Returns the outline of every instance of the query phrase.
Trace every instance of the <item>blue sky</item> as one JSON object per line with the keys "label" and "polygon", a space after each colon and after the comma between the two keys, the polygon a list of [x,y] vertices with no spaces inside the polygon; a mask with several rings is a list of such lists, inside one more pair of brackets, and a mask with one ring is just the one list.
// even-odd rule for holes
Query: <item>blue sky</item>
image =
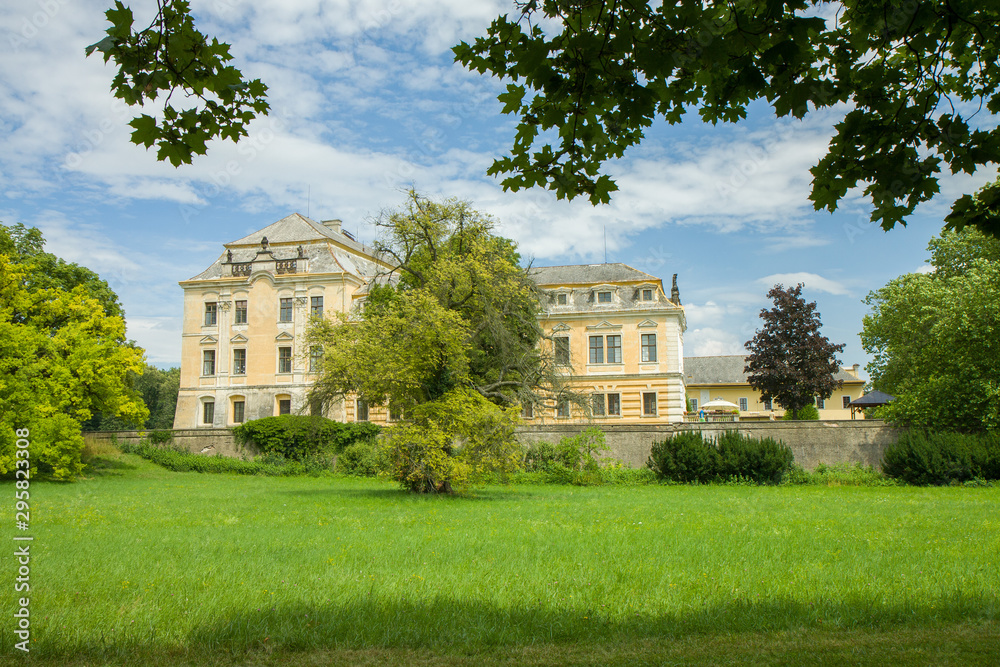
{"label": "blue sky", "polygon": [[[643,144],[607,168],[621,186],[609,206],[594,207],[583,201],[565,202],[542,190],[505,193],[485,169],[511,145],[515,120],[500,114],[500,82],[466,71],[452,62],[451,45],[480,36],[497,14],[511,10],[512,3],[481,0],[338,0],[192,0],[201,31],[232,44],[237,66],[268,84],[272,114],[254,123],[249,141],[217,143],[192,165],[174,169],[128,141],[131,111],[112,98],[108,87],[114,71],[97,57],[84,58],[84,47],[102,39],[109,0],[31,0],[3,9],[0,67],[0,221],[40,227],[53,253],[99,272],[122,297],[130,333],[157,366],[179,363],[182,292],[176,283],[200,272],[222,252],[222,245],[297,211],[317,219],[339,218],[365,241],[373,236],[369,218],[403,202],[403,191],[410,186],[430,196],[465,198],[500,221],[500,233],[518,241],[522,254],[540,265],[602,262],[606,256],[669,280],[675,272],[688,314],[685,355],[738,354],[755,330],[771,284],[805,282],[804,296],[817,302],[827,337],[845,345],[844,364],[868,363],[859,340],[865,295],[900,274],[922,269],[928,240],[939,231],[951,200],[996,178],[996,171],[943,179],[941,198],[921,207],[909,226],[886,233],[867,222],[869,207],[858,195],[848,197],[835,215],[814,212],[808,199],[810,168],[823,153],[842,110],[821,112],[802,121],[776,120],[763,105],[753,108],[746,122],[725,126],[703,125],[694,113],[680,126],[654,125]],[[138,25],[152,16],[154,0],[132,2]]]}

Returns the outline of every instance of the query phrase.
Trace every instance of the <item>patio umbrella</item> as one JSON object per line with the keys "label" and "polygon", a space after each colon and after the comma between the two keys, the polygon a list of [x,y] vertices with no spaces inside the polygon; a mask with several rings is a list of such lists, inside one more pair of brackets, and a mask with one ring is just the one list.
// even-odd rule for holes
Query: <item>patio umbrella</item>
{"label": "patio umbrella", "polygon": [[705,403],[700,407],[707,409],[739,409],[739,406],[735,404],[720,398],[717,398]]}

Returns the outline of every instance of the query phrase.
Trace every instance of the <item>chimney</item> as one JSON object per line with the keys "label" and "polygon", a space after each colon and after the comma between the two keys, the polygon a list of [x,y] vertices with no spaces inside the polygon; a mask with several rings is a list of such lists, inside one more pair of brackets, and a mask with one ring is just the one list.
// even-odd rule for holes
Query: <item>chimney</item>
{"label": "chimney", "polygon": [[339,219],[333,219],[331,220],[326,220],[322,221],[322,224],[329,229],[333,231],[338,233],[342,233],[341,231],[342,221]]}

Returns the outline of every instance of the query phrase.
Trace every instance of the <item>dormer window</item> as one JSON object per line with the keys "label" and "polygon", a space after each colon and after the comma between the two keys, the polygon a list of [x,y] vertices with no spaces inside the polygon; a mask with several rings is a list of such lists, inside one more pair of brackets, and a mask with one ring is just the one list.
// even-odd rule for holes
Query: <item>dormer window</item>
{"label": "dormer window", "polygon": [[650,288],[646,288],[641,291],[642,301],[653,301],[653,290]]}
{"label": "dormer window", "polygon": [[608,291],[601,291],[597,293],[597,303],[612,303],[612,292]]}
{"label": "dormer window", "polygon": [[567,305],[568,299],[568,295],[564,293],[561,293],[556,295],[556,301],[557,305]]}

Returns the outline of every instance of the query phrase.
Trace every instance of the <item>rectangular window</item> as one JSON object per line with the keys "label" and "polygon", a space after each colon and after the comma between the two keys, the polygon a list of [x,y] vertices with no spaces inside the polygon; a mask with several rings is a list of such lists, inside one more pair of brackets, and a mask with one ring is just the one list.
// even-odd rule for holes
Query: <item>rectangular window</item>
{"label": "rectangular window", "polygon": [[851,397],[848,395],[844,395],[842,398],[843,408],[847,410],[850,406],[849,405],[851,401]]}
{"label": "rectangular window", "polygon": [[247,300],[235,300],[234,317],[234,324],[247,324]]}
{"label": "rectangular window", "polygon": [[211,376],[215,375],[215,350],[203,350],[203,363],[202,376]]}
{"label": "rectangular window", "polygon": [[589,363],[591,364],[604,363],[604,352],[603,345],[604,341],[602,336],[589,336]]}
{"label": "rectangular window", "polygon": [[653,416],[657,415],[657,394],[654,392],[642,393],[643,407],[643,416]]}
{"label": "rectangular window", "polygon": [[389,413],[388,420],[394,422],[402,420],[402,410],[399,406],[393,405],[389,405]]}
{"label": "rectangular window", "polygon": [[356,402],[356,421],[363,422],[369,421],[369,411],[367,402],[359,398]]}
{"label": "rectangular window", "polygon": [[521,410],[521,417],[524,419],[533,419],[533,405],[529,403],[527,404],[523,404]]}
{"label": "rectangular window", "polygon": [[567,294],[563,293],[557,295],[557,305],[566,305],[567,303]]}
{"label": "rectangular window", "polygon": [[764,399],[763,402],[763,406],[764,410],[768,410],[769,411],[773,409],[772,404],[772,400],[770,399]]}
{"label": "rectangular window", "polygon": [[292,373],[292,347],[278,347],[278,373]]}
{"label": "rectangular window", "polygon": [[746,398],[739,398],[739,410],[744,412],[748,411],[748,399]]}
{"label": "rectangular window", "polygon": [[310,349],[309,368],[309,372],[314,373],[319,371],[321,367],[323,352],[322,346],[312,346]]}
{"label": "rectangular window", "polygon": [[605,407],[605,394],[592,394],[592,414],[596,417],[604,417],[606,412]]}
{"label": "rectangular window", "polygon": [[214,402],[210,401],[203,402],[203,424],[208,424],[210,425],[214,423]]}
{"label": "rectangular window", "polygon": [[656,334],[641,334],[641,362],[657,362]]}
{"label": "rectangular window", "polygon": [[279,321],[284,322],[292,322],[293,318],[292,302],[292,298],[280,298],[279,301],[280,308],[279,315]]}
{"label": "rectangular window", "polygon": [[621,335],[609,335],[607,338],[607,363],[622,363],[621,340]]}
{"label": "rectangular window", "polygon": [[233,375],[245,375],[246,371],[246,349],[233,349]]}
{"label": "rectangular window", "polygon": [[653,298],[653,289],[642,289],[642,301],[651,301]]}
{"label": "rectangular window", "polygon": [[243,423],[245,420],[244,412],[245,406],[245,402],[241,400],[239,401],[233,401],[233,423]]}
{"label": "rectangular window", "polygon": [[598,303],[612,303],[612,293],[609,291],[604,291],[602,292],[598,292],[597,296]]}
{"label": "rectangular window", "polygon": [[207,326],[217,325],[217,302],[209,302],[205,304],[204,324]]}
{"label": "rectangular window", "polygon": [[609,393],[607,396],[607,415],[612,416],[620,416],[621,413],[620,408],[620,394],[616,393]]}
{"label": "rectangular window", "polygon": [[698,406],[699,402],[697,398],[689,398],[688,401],[691,413],[698,411]]}
{"label": "rectangular window", "polygon": [[566,418],[570,417],[570,405],[568,399],[558,399],[556,409],[556,416],[560,418]]}
{"label": "rectangular window", "polygon": [[279,415],[286,415],[291,414],[291,399],[278,399],[278,411]]}
{"label": "rectangular window", "polygon": [[323,313],[323,296],[312,296],[311,299],[311,316],[322,317]]}
{"label": "rectangular window", "polygon": [[558,365],[570,365],[570,354],[569,337],[557,337],[553,339],[555,363]]}
{"label": "rectangular window", "polygon": [[819,409],[825,409],[825,399],[824,399],[817,397],[816,400],[816,407]]}

